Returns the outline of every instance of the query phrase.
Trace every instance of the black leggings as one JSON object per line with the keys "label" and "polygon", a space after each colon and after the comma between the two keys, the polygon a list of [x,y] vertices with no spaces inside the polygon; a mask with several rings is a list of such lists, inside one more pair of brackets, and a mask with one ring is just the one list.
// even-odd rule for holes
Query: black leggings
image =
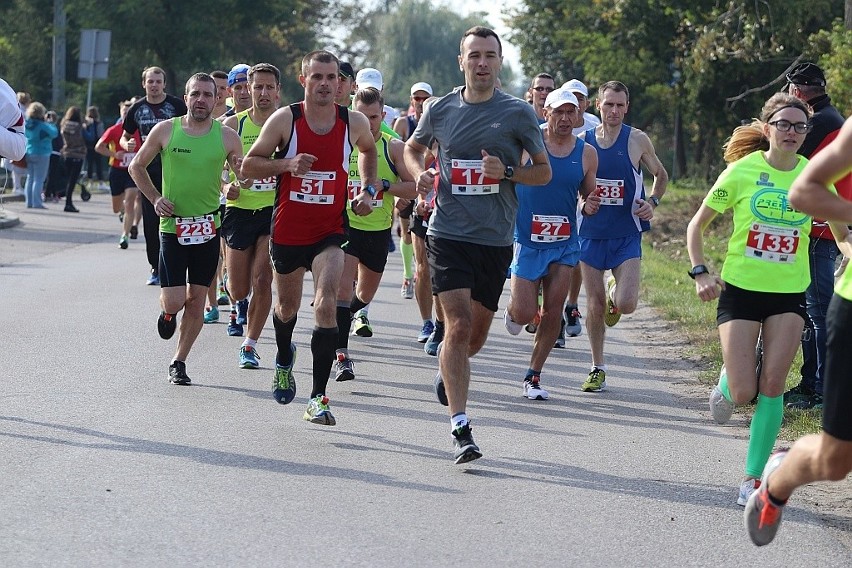
{"label": "black leggings", "polygon": [[66,195],[66,207],[70,207],[73,206],[72,199],[73,193],[81,171],[83,163],[82,159],[65,157],[64,161],[67,178]]}

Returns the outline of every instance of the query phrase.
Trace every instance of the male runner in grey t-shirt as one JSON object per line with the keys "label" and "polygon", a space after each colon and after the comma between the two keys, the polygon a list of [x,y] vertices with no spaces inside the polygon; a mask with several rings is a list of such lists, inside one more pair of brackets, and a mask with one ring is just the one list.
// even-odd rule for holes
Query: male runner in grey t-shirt
{"label": "male runner in grey t-shirt", "polygon": [[[505,281],[512,254],[511,247],[517,204],[514,182],[541,186],[551,179],[551,170],[536,116],[530,105],[495,89],[502,61],[501,43],[496,33],[485,27],[474,27],[464,33],[460,46],[459,64],[465,75],[465,85],[436,101],[426,109],[405,149],[405,162],[417,182],[418,193],[425,196],[433,186],[437,171],[424,169],[425,152],[437,141],[440,177],[435,209],[429,221],[427,248],[432,277],[432,288],[444,307],[446,330],[439,357],[439,370],[435,385],[439,401],[449,407],[455,447],[455,462],[459,464],[479,458],[482,454],[472,438],[466,409],[470,372],[469,358],[477,353],[485,342]],[[531,156],[532,165],[519,167],[523,150]]]}

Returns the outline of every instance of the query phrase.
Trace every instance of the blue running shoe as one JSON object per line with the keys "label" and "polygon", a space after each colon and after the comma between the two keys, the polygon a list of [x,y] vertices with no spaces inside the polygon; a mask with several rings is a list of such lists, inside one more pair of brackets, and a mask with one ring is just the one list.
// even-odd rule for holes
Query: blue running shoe
{"label": "blue running shoe", "polygon": [[287,368],[276,363],[275,376],[273,383],[273,395],[276,401],[280,404],[289,404],[294,398],[296,394],[296,385],[292,370],[295,363],[297,350],[295,344],[291,344],[292,362]]}
{"label": "blue running shoe", "polygon": [[152,272],[146,282],[146,285],[153,286],[158,286],[160,285],[160,281],[159,276],[157,273]]}
{"label": "blue running shoe", "polygon": [[443,341],[444,333],[444,326],[443,322],[437,322],[435,325],[432,333],[427,340],[424,346],[424,352],[429,355],[437,356],[438,348],[439,344]]}
{"label": "blue running shoe", "polygon": [[252,346],[245,345],[240,348],[239,357],[239,367],[246,369],[257,369],[260,367],[259,360],[260,358],[256,351]]}
{"label": "blue running shoe", "polygon": [[230,319],[229,323],[227,327],[227,332],[229,336],[242,336],[244,332],[243,326],[237,322],[237,318],[236,314],[233,310],[230,314]]}
{"label": "blue running shoe", "polygon": [[423,324],[422,328],[416,340],[420,343],[425,343],[429,338],[434,330],[434,323],[430,320],[426,320]]}
{"label": "blue running shoe", "polygon": [[204,315],[203,321],[205,324],[216,323],[218,322],[220,316],[220,312],[216,306],[208,308]]}
{"label": "blue running shoe", "polygon": [[249,300],[247,299],[241,300],[236,302],[237,313],[236,322],[241,325],[247,325],[247,313],[249,304]]}

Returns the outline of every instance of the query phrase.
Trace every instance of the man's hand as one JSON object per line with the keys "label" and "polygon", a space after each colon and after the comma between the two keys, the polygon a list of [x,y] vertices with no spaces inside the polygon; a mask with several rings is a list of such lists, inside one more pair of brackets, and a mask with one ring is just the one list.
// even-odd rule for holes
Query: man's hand
{"label": "man's hand", "polygon": [[599,194],[600,189],[596,188],[585,198],[584,204],[581,210],[584,213],[588,216],[596,214],[600,209],[602,200]]}
{"label": "man's hand", "polygon": [[296,176],[302,176],[310,170],[312,165],[317,159],[317,157],[313,155],[304,153],[300,153],[293,158],[291,160],[289,169],[290,173]]}
{"label": "man's hand", "polygon": [[154,203],[154,210],[156,214],[160,217],[169,217],[173,216],[174,210],[174,204],[164,197],[160,196]]}
{"label": "man's hand", "polygon": [[654,214],[654,209],[653,205],[649,202],[645,200],[641,199],[636,199],[635,202],[638,206],[635,211],[636,215],[643,221],[649,221],[653,218]]}
{"label": "man's hand", "polygon": [[486,177],[499,180],[504,178],[505,166],[499,158],[488,154],[486,150],[481,150],[482,156],[482,172]]}
{"label": "man's hand", "polygon": [[416,179],[416,190],[418,194],[424,196],[428,195],[434,186],[434,181],[437,174],[437,170],[433,168],[430,168],[423,171]]}
{"label": "man's hand", "polygon": [[369,202],[372,198],[367,191],[362,191],[356,198],[351,201],[351,208],[354,213],[359,216],[366,216],[372,212],[372,208]]}

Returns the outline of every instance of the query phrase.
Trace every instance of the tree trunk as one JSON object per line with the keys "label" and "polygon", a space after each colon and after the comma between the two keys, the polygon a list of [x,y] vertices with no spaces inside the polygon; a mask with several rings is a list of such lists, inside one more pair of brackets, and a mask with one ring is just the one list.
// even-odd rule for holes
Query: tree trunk
{"label": "tree trunk", "polygon": [[844,17],[845,26],[847,30],[852,30],[852,0],[845,0],[845,19]]}

